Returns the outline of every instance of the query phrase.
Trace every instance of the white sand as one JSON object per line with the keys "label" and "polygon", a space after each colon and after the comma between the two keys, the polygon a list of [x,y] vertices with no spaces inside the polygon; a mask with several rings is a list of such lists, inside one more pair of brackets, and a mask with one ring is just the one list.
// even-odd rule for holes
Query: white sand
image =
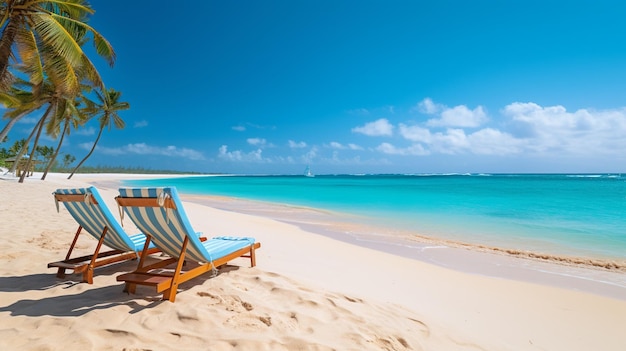
{"label": "white sand", "polygon": [[[138,288],[136,295],[126,295],[114,277],[135,267],[136,261],[97,269],[92,286],[81,282],[78,274],[59,280],[46,264],[63,258],[77,226],[64,208],[57,214],[51,192],[60,187],[80,187],[97,182],[108,206],[116,213],[115,190],[101,187],[107,181],[129,177],[125,175],[77,175],[69,182],[64,175],[51,174],[45,182],[36,176],[21,184],[13,180],[0,180],[0,350],[332,350],[626,350],[626,300],[546,285],[465,273],[345,243],[267,218],[220,210],[189,202],[185,206],[194,228],[206,235],[243,235],[256,237],[263,245],[257,252],[257,267],[249,268],[247,259],[236,259],[215,278],[203,277],[183,284],[175,303],[159,301],[160,296],[146,288]],[[78,253],[85,254],[93,250],[96,241],[84,235],[79,241]],[[124,222],[131,233],[129,220]]]}

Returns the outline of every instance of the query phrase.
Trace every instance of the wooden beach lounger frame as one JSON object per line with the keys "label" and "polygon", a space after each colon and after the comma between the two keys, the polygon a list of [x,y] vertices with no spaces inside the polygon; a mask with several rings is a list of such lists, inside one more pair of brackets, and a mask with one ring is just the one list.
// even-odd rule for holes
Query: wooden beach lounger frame
{"label": "wooden beach lounger frame", "polygon": [[[49,263],[47,268],[57,268],[57,278],[65,278],[67,268],[76,273],[82,273],[82,281],[93,285],[94,269],[115,263],[138,258],[139,247],[143,250],[147,248],[144,254],[152,254],[160,251],[155,247],[150,245],[149,238],[141,234],[130,237],[126,234],[102,201],[95,187],[90,188],[68,189],[59,189],[53,194],[58,207],[59,202],[64,204],[72,216],[79,225],[64,260]],[[70,258],[80,235],[86,231],[99,241],[96,246],[93,254]],[[105,244],[115,247],[109,251],[99,252]]]}
{"label": "wooden beach lounger frame", "polygon": [[[216,237],[210,240],[202,241],[191,227],[178,196],[175,188],[144,188],[126,189],[122,188],[116,200],[118,204],[142,231],[151,236],[154,244],[171,257],[151,264],[146,264],[147,251],[142,253],[137,269],[133,272],[118,276],[116,280],[125,282],[124,292],[135,293],[137,285],[154,287],[158,293],[163,293],[163,300],[175,302],[178,286],[183,283],[211,271],[217,274],[217,268],[236,258],[242,257],[249,258],[252,268],[256,265],[255,250],[262,246],[252,238],[232,237]],[[188,270],[182,270],[186,260],[196,261],[200,264]],[[173,271],[164,272],[162,268],[175,264]]]}

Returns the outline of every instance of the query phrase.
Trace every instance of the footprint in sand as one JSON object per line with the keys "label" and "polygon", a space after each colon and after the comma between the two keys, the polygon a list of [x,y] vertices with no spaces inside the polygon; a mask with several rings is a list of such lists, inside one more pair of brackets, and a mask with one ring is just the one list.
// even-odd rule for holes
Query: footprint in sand
{"label": "footprint in sand", "polygon": [[218,295],[215,295],[208,292],[200,291],[201,292],[197,292],[197,294],[198,296],[207,298],[207,304],[211,305],[223,303],[223,299]]}
{"label": "footprint in sand", "polygon": [[242,313],[234,316],[226,320],[225,325],[231,327],[244,331],[249,332],[259,332],[265,330],[272,325],[271,317],[267,316],[259,316],[247,313]]}
{"label": "footprint in sand", "polygon": [[222,296],[216,295],[206,292],[198,292],[197,295],[203,297],[207,297],[211,299],[211,304],[221,304],[225,305],[226,310],[235,312],[239,312],[250,311],[254,309],[253,305],[245,301],[242,301],[241,298],[235,295],[228,295]]}

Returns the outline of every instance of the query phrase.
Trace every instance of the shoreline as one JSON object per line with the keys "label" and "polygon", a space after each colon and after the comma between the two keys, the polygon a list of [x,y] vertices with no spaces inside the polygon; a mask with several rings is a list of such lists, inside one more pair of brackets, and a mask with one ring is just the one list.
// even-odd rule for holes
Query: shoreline
{"label": "shoreline", "polygon": [[332,239],[463,272],[505,279],[517,280],[588,292],[618,299],[626,300],[626,263],[620,264],[611,261],[591,260],[583,258],[546,255],[540,253],[517,251],[434,238],[412,234],[410,239],[382,234],[374,234],[380,229],[367,224],[358,224],[353,216],[322,209],[297,206],[231,197],[190,194],[180,194],[184,200],[231,212],[268,217],[281,222],[295,225],[306,231],[326,236]]}
{"label": "shoreline", "polygon": [[[116,215],[116,183],[128,177],[124,175],[78,175],[67,181],[63,175],[53,174],[44,182],[32,178],[19,185],[0,179],[3,240],[0,244],[0,344],[6,349],[59,350],[70,348],[111,350],[128,349],[166,350],[174,343],[181,351],[208,348],[215,350],[417,350],[442,351],[463,349],[496,351],[531,350],[622,350],[626,340],[622,328],[626,321],[626,299],[589,291],[580,280],[575,287],[559,287],[553,275],[546,275],[546,281],[530,281],[512,274],[503,255],[492,256],[470,250],[427,245],[418,251],[429,255],[432,263],[326,236],[322,231],[332,223],[311,221],[297,216],[295,223],[274,219],[270,216],[216,208],[184,196],[183,203],[194,229],[210,237],[219,235],[254,236],[263,246],[257,253],[257,266],[251,269],[243,262],[235,261],[222,269],[216,278],[202,277],[182,285],[176,303],[164,302],[150,289],[139,289],[136,294],[124,294],[116,276],[137,266],[133,262],[97,269],[93,284],[78,283],[76,274],[58,280],[46,264],[64,256],[76,228],[75,223],[63,208],[57,213],[50,193],[58,188],[97,186],[108,207]],[[485,263],[505,276],[499,277],[467,272],[462,268],[479,267]],[[79,240],[78,254],[90,253],[97,241],[88,238]],[[529,264],[532,260],[509,258],[517,266],[522,262]],[[462,267],[447,267],[441,262],[458,262]],[[528,270],[523,272],[535,278],[537,270]],[[132,227],[125,220],[126,230],[134,234]],[[603,284],[590,280],[586,284],[597,286]],[[343,239],[350,236],[339,231]]]}
{"label": "shoreline", "polygon": [[[302,208],[308,207],[332,211],[343,217],[353,217],[359,222],[396,236],[401,236],[408,241],[439,241],[453,246],[474,248],[486,251],[505,252],[509,254],[547,260],[583,264],[626,271],[626,256],[622,247],[626,247],[626,242],[622,234],[625,224],[621,218],[622,201],[612,195],[611,202],[602,201],[603,205],[593,202],[598,206],[596,210],[582,206],[563,206],[564,200],[556,196],[554,206],[550,207],[550,214],[537,213],[536,206],[529,206],[527,197],[520,200],[513,198],[510,203],[522,205],[503,204],[503,200],[490,205],[480,194],[476,201],[463,198],[451,199],[442,189],[441,181],[436,181],[433,192],[426,191],[425,199],[434,193],[441,194],[443,200],[431,208],[422,200],[405,201],[392,191],[381,193],[381,200],[376,197],[352,204],[343,198],[359,198],[359,192],[341,191],[338,200],[328,201],[330,195],[324,187],[320,196],[310,192],[308,183],[289,176],[268,177],[269,181],[255,181],[254,177],[242,176],[232,184],[242,184],[242,189],[232,186],[226,176],[219,180],[207,179],[206,189],[203,181],[181,181],[179,190],[186,190],[189,194],[233,196],[242,200],[252,200]],[[274,186],[284,178],[287,187],[284,195],[282,188],[264,191],[262,185],[255,191],[253,184]],[[324,180],[322,184],[339,185],[352,185],[351,180],[344,180],[342,175],[336,180]],[[415,185],[412,180],[401,185],[419,189],[431,183],[418,181]],[[613,204],[611,213],[605,212],[606,218],[595,214],[608,203]],[[177,180],[169,182],[147,180],[144,185],[179,184]],[[563,186],[570,191],[578,185],[568,182]],[[621,186],[622,181],[609,181],[612,187]],[[589,222],[572,220],[572,218],[590,218]],[[479,210],[473,210],[468,204],[474,203]],[[301,192],[302,196],[290,196],[292,188],[295,195]],[[130,180],[130,185],[143,183]],[[478,187],[489,185],[479,182]],[[312,189],[322,186],[313,184]],[[485,177],[462,177],[467,179]],[[536,175],[542,178],[549,175]]]}
{"label": "shoreline", "polygon": [[[526,251],[431,237],[392,228],[360,223],[358,216],[325,209],[218,195],[190,194],[180,193],[184,200],[232,212],[263,216],[285,223],[295,225],[306,231],[326,236],[332,239],[352,244],[466,273],[482,275],[495,278],[516,280],[587,292],[626,301],[626,261],[595,259],[582,257],[555,255],[538,252]],[[121,178],[115,181],[95,182],[94,185],[111,188],[116,191],[126,179]],[[153,176],[147,175],[143,179],[170,178],[179,176],[157,175]],[[374,234],[391,230],[405,232],[401,235]],[[142,179],[141,175],[130,175],[133,180]]]}
{"label": "shoreline", "polygon": [[[582,291],[618,299],[626,300],[626,261],[557,255],[490,246],[446,239],[435,238],[388,227],[359,223],[359,216],[324,209],[257,200],[217,195],[192,194],[180,193],[183,200],[227,211],[267,217],[285,223],[295,225],[306,231],[326,236],[332,239],[455,270],[466,273],[475,274],[504,279],[510,279]],[[126,180],[121,178],[113,181],[101,182],[95,181],[94,185],[115,190]],[[179,175],[130,175],[129,179],[173,178]],[[400,235],[376,234],[390,230],[404,233]]]}

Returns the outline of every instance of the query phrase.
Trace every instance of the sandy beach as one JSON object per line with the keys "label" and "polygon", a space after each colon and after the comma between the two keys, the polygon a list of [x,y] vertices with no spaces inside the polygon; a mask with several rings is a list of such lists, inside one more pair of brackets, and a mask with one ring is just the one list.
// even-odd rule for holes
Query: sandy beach
{"label": "sandy beach", "polygon": [[[574,280],[537,273],[559,267],[546,266],[533,270],[511,270],[519,258],[458,250],[456,265],[445,266],[434,264],[440,257],[425,262],[323,235],[312,228],[273,218],[212,206],[205,202],[183,198],[187,213],[195,229],[208,237],[222,235],[253,236],[263,245],[257,252],[257,267],[250,268],[246,259],[234,260],[215,277],[204,276],[181,285],[176,302],[160,301],[160,296],[148,289],[138,288],[136,295],[126,294],[115,276],[133,270],[137,263],[130,261],[97,269],[93,284],[80,283],[81,275],[71,275],[59,280],[46,264],[63,258],[78,226],[63,207],[57,213],[51,193],[58,188],[83,187],[96,184],[112,212],[117,214],[115,184],[131,175],[76,175],[69,181],[64,174],[51,174],[42,182],[36,174],[21,185],[12,179],[0,179],[0,349],[41,350],[441,350],[626,350],[626,289],[618,284],[609,288],[591,279]],[[93,252],[96,240],[84,235],[78,242],[78,255]],[[484,274],[480,267],[468,267],[482,260],[492,267],[505,267],[492,274]],[[611,272],[611,277],[624,280],[624,272]],[[136,233],[130,221],[124,221],[128,233]]]}

